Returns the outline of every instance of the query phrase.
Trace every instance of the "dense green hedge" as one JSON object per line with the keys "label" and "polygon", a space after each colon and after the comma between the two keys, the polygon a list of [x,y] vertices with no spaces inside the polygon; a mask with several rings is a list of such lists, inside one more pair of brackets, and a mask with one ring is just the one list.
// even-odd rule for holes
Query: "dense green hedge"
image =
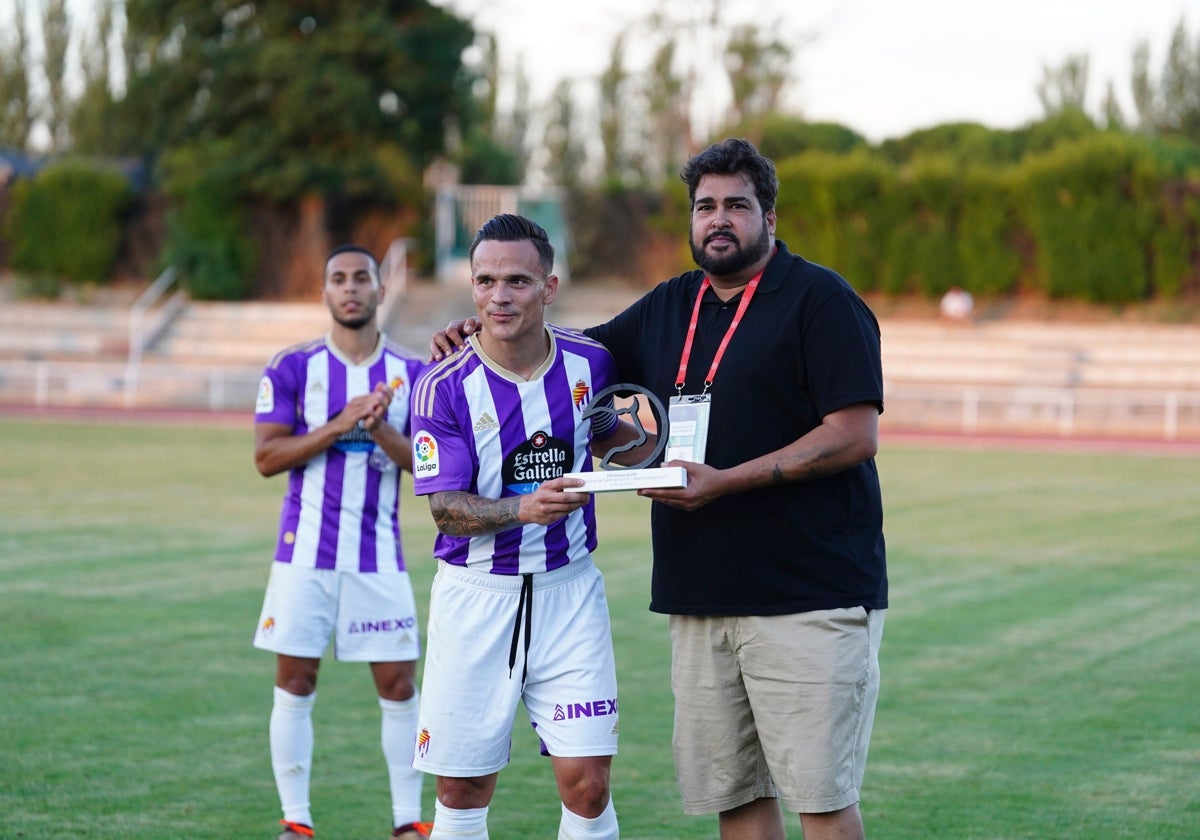
{"label": "dense green hedge", "polygon": [[782,162],[779,168],[781,189],[777,205],[777,234],[794,252],[835,268],[853,281],[861,291],[880,289],[888,235],[892,225],[889,217],[888,196],[894,190],[895,170],[885,163],[866,154],[837,155],[826,153],[807,153]]}
{"label": "dense green hedge", "polygon": [[[800,154],[779,154],[800,135],[780,130],[774,140],[781,187],[777,232],[796,253],[839,270],[859,290],[936,297],[954,285],[988,298],[1027,292],[1117,305],[1145,299],[1200,298],[1200,147],[1184,142],[1054,124],[1019,132],[991,132],[973,126],[951,126],[873,150],[855,143],[804,141]],[[109,279],[121,242],[124,217],[133,200],[127,179],[115,170],[80,160],[64,160],[13,186],[5,227],[11,267],[32,277],[92,281]],[[175,265],[194,297],[236,299],[250,295],[259,257],[250,205],[244,193],[245,168],[220,140],[165,156],[158,177],[171,202],[163,262]],[[668,231],[672,239],[687,230],[688,209],[678,181],[667,184],[653,212],[632,213],[618,201],[614,206],[654,232]],[[680,265],[690,264],[680,236]]]}
{"label": "dense green hedge", "polygon": [[958,285],[975,293],[987,296],[1002,296],[1014,292],[1019,287],[1023,265],[1021,244],[1028,239],[1021,225],[1018,202],[1019,180],[1013,169],[973,166],[962,174],[962,205],[960,211],[957,244],[962,272]]}
{"label": "dense green hedge", "polygon": [[6,235],[10,248],[10,263],[13,269],[30,274],[76,281],[104,282],[109,279],[122,242],[124,218],[133,200],[132,190],[125,175],[112,168],[77,159],[67,159],[44,168],[35,178],[17,181],[12,188],[12,204],[6,216]]}
{"label": "dense green hedge", "polygon": [[194,299],[235,300],[249,298],[258,259],[258,250],[251,230],[249,212],[242,195],[243,180],[227,144],[218,141],[209,145],[177,150],[166,156],[161,166],[162,182],[172,205],[167,214],[167,237],[164,260],[177,269],[182,284]]}
{"label": "dense green hedge", "polygon": [[1195,154],[1182,158],[1137,135],[1095,132],[1010,164],[983,165],[948,156],[924,156],[899,164],[863,153],[844,155],[808,152],[779,161],[778,233],[796,252],[841,271],[858,289],[937,296],[953,285],[987,297],[1031,290],[1052,297],[1118,304],[1156,297],[1169,299],[1200,290],[1200,171]]}
{"label": "dense green hedge", "polygon": [[1120,135],[1099,135],[1059,147],[1024,164],[1020,187],[1022,216],[1037,246],[1034,286],[1054,298],[1074,298],[1107,303],[1123,303],[1147,298],[1152,290],[1150,271],[1153,233],[1160,209],[1160,196],[1165,186],[1144,146]]}

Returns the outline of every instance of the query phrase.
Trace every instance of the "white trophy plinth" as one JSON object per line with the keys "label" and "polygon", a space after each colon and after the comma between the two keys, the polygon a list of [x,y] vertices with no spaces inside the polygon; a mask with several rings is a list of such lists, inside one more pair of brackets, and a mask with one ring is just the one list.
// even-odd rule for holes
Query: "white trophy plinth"
{"label": "white trophy plinth", "polygon": [[564,492],[580,492],[589,493],[650,488],[682,488],[687,486],[687,473],[683,467],[658,467],[641,469],[613,469],[584,472],[565,473],[564,477],[581,479],[585,482],[583,486],[565,488]]}

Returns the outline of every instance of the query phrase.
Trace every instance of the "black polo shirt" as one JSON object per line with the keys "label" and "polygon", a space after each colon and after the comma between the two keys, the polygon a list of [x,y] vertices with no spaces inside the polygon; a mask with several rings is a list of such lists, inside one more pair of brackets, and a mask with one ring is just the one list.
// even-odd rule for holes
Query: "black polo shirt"
{"label": "black polo shirt", "polygon": [[[769,615],[853,606],[875,609],[888,606],[880,488],[874,459],[833,475],[726,496],[690,513],[655,503],[652,510],[653,561],[651,610],[662,613],[704,615]],[[713,401],[705,462],[717,468],[731,467],[786,446],[819,425],[823,416],[856,403],[871,403],[883,409],[879,327],[874,315],[840,274],[789,253],[781,241],[708,389]],[[676,392],[674,383],[690,318],[703,273],[697,269],[659,285],[610,322],[585,332],[608,347],[618,364],[620,381],[638,383],[655,392],[665,405]],[[684,393],[697,395],[741,297],[723,303],[709,288],[701,306]]]}

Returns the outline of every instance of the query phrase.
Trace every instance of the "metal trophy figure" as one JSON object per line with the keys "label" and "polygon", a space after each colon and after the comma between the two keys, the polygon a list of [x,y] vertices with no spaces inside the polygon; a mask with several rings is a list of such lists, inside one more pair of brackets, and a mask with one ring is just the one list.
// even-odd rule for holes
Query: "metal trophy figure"
{"label": "metal trophy figure", "polygon": [[[568,491],[589,493],[647,488],[685,487],[687,482],[686,470],[682,467],[651,467],[659,458],[667,445],[669,434],[668,414],[658,397],[643,387],[634,384],[622,383],[607,387],[596,395],[582,414],[584,420],[596,414],[608,413],[627,415],[638,434],[638,438],[623,446],[612,450],[601,460],[599,471],[566,473],[567,477],[578,478],[585,482],[583,486],[567,488]],[[635,465],[623,466],[611,462],[614,456],[643,444],[649,439],[639,416],[641,407],[638,397],[645,396],[657,428],[657,442],[651,454]],[[611,397],[632,398],[632,404],[619,407],[607,401]]]}

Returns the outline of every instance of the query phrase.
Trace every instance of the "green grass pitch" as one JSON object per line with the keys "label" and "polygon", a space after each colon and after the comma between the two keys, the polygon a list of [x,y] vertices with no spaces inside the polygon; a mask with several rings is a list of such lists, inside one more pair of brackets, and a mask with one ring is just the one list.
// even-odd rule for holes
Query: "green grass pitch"
{"label": "green grass pitch", "polygon": [[[862,803],[870,838],[923,838],[1196,838],[1200,827],[1200,457],[984,450],[884,442],[878,459],[883,482],[892,595],[882,654],[883,684]],[[267,749],[273,658],[249,646],[269,565],[283,478],[264,480],[253,470],[251,421],[236,427],[0,417],[0,838],[272,838],[279,814]],[[613,769],[615,801],[626,840],[716,837],[715,818],[685,817],[679,804],[670,755],[672,712],[666,618],[649,613],[648,503],[628,493],[599,496],[601,544],[597,557],[608,586],[621,686],[621,750]],[[386,837],[390,812],[378,736],[378,711],[366,666],[326,660],[315,715],[317,741],[312,796],[319,838]],[[519,711],[511,766],[503,772],[490,816],[496,839],[554,837],[559,810],[549,767]],[[432,525],[425,502],[405,495],[404,541],[423,621],[432,569]],[[433,780],[426,783],[426,818],[432,818]],[[800,837],[796,815],[788,816],[789,835]]]}

